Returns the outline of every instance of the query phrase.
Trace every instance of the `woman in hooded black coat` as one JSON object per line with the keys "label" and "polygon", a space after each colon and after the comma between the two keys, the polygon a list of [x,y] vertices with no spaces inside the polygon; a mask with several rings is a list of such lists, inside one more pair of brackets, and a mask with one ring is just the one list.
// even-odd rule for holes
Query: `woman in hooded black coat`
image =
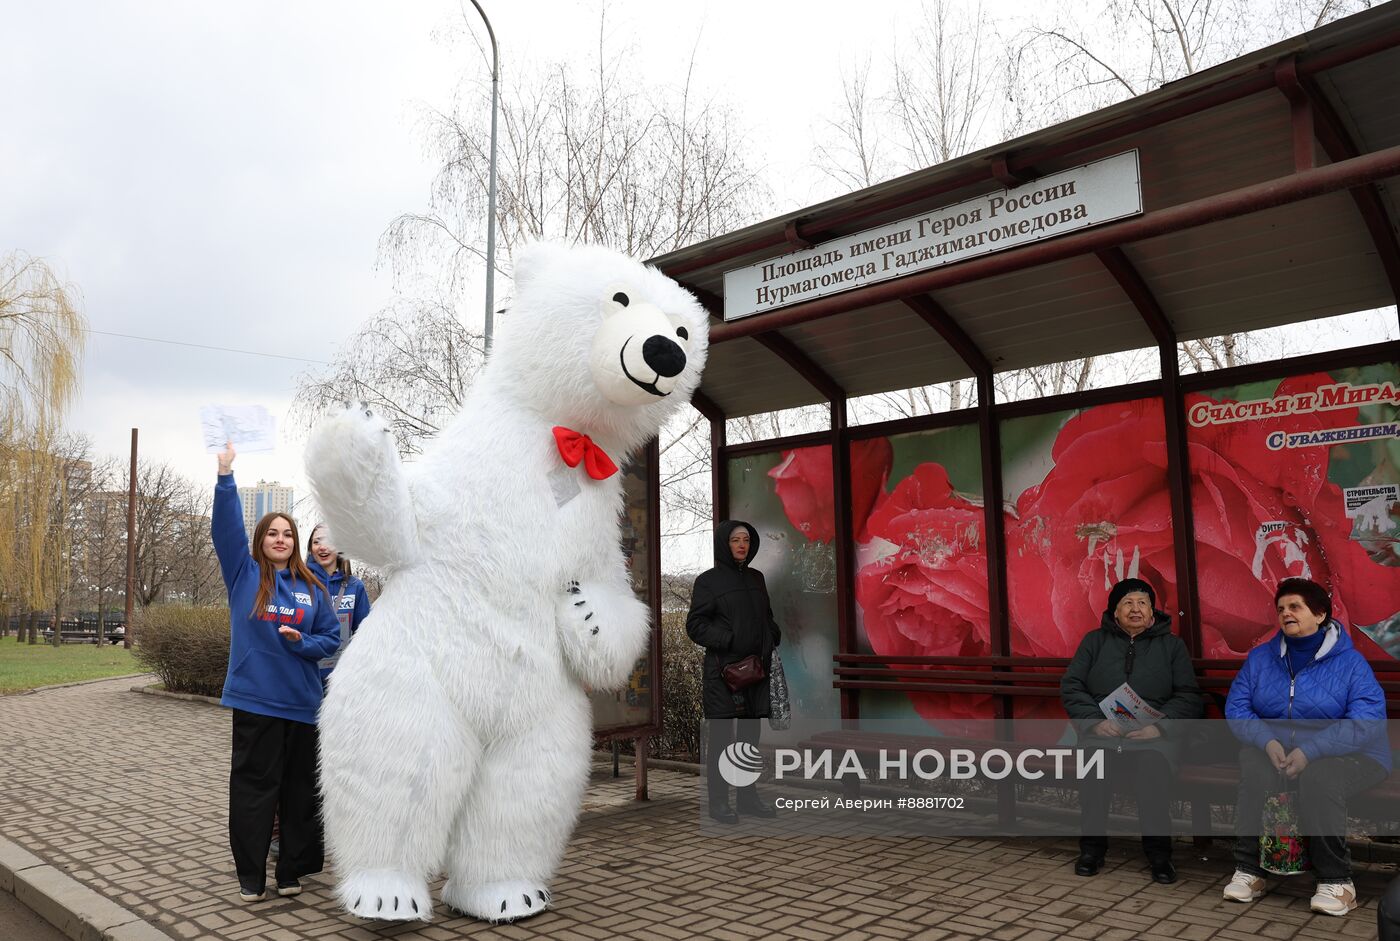
{"label": "woman in hooded black coat", "polygon": [[[780,641],[780,630],[774,621],[763,575],[750,564],[759,549],[759,537],[753,526],[741,521],[724,521],[717,526],[714,539],[715,566],[698,576],[694,585],[686,627],[689,638],[705,648],[702,691],[705,718],[709,721],[707,777],[710,816],[720,822],[737,823],[737,816],[728,803],[728,785],[718,772],[719,755],[735,740],[757,745],[760,719],[770,714],[770,695],[768,678],[736,692],[730,690],[721,673],[723,667],[757,655],[770,675],[772,654]],[[761,816],[774,816],[774,810],[760,799],[754,785],[738,789],[738,812]]]}

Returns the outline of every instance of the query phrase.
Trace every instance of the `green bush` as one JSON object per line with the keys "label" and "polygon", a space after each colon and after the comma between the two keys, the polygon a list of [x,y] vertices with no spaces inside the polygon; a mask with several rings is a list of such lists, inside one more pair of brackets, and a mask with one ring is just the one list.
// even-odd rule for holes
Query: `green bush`
{"label": "green bush", "polygon": [[134,633],[135,655],[141,664],[156,674],[167,690],[218,697],[221,693],[228,666],[230,621],[228,609],[162,605],[147,608],[137,613]]}

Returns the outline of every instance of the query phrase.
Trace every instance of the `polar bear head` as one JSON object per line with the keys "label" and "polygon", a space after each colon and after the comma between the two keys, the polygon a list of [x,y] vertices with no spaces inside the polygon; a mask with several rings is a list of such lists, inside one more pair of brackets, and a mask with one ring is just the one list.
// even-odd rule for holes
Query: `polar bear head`
{"label": "polar bear head", "polygon": [[617,252],[595,246],[568,248],[541,242],[519,251],[514,258],[514,300],[502,323],[488,367],[495,387],[524,401],[549,420],[606,439],[627,450],[655,435],[668,418],[686,404],[698,385],[707,353],[708,320],[695,298],[670,278]]}

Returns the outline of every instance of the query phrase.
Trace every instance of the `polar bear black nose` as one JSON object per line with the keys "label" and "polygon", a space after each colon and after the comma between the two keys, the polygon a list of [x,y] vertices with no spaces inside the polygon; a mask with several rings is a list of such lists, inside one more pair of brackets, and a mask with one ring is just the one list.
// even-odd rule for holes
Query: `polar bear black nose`
{"label": "polar bear black nose", "polygon": [[646,364],[662,377],[674,377],[684,369],[686,362],[685,352],[675,342],[661,335],[653,335],[643,343],[643,357]]}

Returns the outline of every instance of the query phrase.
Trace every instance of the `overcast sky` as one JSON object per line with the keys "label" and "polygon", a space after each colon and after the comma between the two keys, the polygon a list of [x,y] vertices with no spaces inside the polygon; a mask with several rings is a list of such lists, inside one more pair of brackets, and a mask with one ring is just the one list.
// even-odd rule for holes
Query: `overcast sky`
{"label": "overcast sky", "polygon": [[[131,427],[139,427],[142,455],[168,461],[190,476],[212,476],[214,460],[202,452],[196,416],[203,403],[264,404],[283,417],[305,362],[125,339],[115,333],[323,361],[393,295],[389,273],[377,268],[376,240],[396,214],[424,207],[435,164],[425,155],[418,119],[425,107],[446,107],[465,70],[487,69],[461,35],[462,8],[449,0],[416,0],[410,3],[252,2],[219,5],[153,0],[89,3],[1,1],[0,84],[5,90],[0,142],[0,248],[43,257],[79,289],[91,328],[82,393],[69,425],[91,436],[99,453],[126,455]],[[795,65],[850,57],[889,37],[897,3],[865,3],[861,19],[842,15],[840,31],[815,13],[828,4],[712,0],[683,6],[620,1],[609,4],[612,42],[630,48],[662,82],[680,83],[692,48],[699,44],[700,84],[732,97],[750,117],[758,162],[783,181],[808,162],[805,144],[813,115],[839,93],[839,73]],[[485,2],[503,49],[541,60],[585,52],[577,45],[597,42],[598,2]],[[240,483],[276,478],[303,488],[299,439],[285,434],[278,453],[239,457]],[[479,319],[481,287],[468,285],[462,308]],[[785,206],[803,205],[810,193],[790,188],[776,194]]]}
{"label": "overcast sky", "polygon": [[[82,392],[69,426],[92,437],[98,454],[126,455],[132,426],[140,429],[142,455],[170,462],[188,476],[213,480],[214,461],[198,440],[198,408],[205,404],[263,404],[283,418],[306,360],[328,360],[359,324],[393,299],[389,272],[377,269],[376,241],[396,214],[425,207],[436,162],[425,154],[418,120],[426,107],[447,107],[466,77],[486,75],[486,65],[461,33],[467,0],[414,0],[406,3],[261,0],[220,5],[160,0],[111,0],[101,3],[0,1],[0,198],[0,250],[19,249],[44,258],[79,289],[91,327]],[[692,50],[698,50],[696,83],[737,105],[757,164],[775,189],[776,209],[790,209],[833,194],[808,172],[812,134],[840,99],[841,68],[869,54],[879,61],[915,5],[889,0],[860,3],[710,0],[679,4],[616,0],[608,5],[610,47],[627,47],[659,84],[681,84]],[[484,0],[505,53],[540,61],[591,54],[598,35],[598,0]],[[239,457],[240,483],[276,478],[305,492],[299,436],[284,433],[277,453]],[[479,324],[481,287],[471,283],[460,300],[467,319]],[[259,356],[120,338],[111,333],[273,354]],[[983,6],[1004,16],[1017,6],[1008,0]]]}

